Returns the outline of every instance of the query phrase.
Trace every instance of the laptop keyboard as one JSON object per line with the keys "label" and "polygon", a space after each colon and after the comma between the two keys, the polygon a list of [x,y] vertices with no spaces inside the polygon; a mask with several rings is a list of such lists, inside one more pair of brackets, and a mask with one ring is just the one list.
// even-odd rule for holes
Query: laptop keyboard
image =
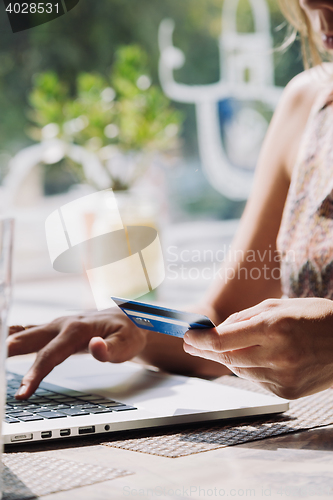
{"label": "laptop keyboard", "polygon": [[41,383],[39,387],[33,395],[28,400],[20,401],[15,399],[15,394],[20,386],[22,377],[14,373],[7,372],[7,397],[4,421],[8,423],[28,422],[32,421],[54,419],[93,414],[98,414],[134,410],[138,409],[118,401],[110,400],[97,395],[83,393],[65,389],[63,393],[59,386],[59,392],[49,389],[46,384]]}

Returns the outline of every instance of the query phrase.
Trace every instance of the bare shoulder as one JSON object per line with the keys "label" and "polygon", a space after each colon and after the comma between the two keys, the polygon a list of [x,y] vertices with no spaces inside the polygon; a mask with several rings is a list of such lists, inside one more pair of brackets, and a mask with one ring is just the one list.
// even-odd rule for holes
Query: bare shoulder
{"label": "bare shoulder", "polygon": [[284,139],[283,150],[285,152],[284,163],[287,175],[290,179],[296,161],[301,141],[311,111],[317,100],[319,105],[321,95],[325,95],[325,91],[329,85],[333,86],[333,81],[324,67],[316,67],[301,73],[295,77],[289,82],[284,91],[280,102],[276,111],[275,122],[276,120],[276,128],[280,130],[281,134]]}
{"label": "bare shoulder", "polygon": [[291,106],[290,112],[298,110],[300,113],[309,114],[314,103],[319,96],[324,93],[329,84],[333,84],[332,76],[330,74],[329,70],[330,64],[325,69],[325,66],[317,67],[307,70],[299,74],[290,81],[286,87],[283,96],[283,101],[287,101],[288,107]]}

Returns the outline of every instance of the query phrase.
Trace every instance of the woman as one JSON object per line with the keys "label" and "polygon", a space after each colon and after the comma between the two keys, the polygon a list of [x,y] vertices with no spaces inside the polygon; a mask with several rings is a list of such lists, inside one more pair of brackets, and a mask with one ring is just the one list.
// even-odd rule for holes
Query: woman
{"label": "woman", "polygon": [[[60,318],[47,325],[23,330],[12,328],[8,340],[9,356],[38,350],[36,361],[22,382],[18,397],[24,399],[32,394],[44,376],[71,354],[87,347],[95,358],[101,361],[121,362],[137,356],[146,362],[170,371],[216,376],[226,373],[228,368],[238,375],[258,382],[282,397],[298,398],[333,386],[333,105],[333,78],[329,64],[306,71],[295,78],[287,87],[273,118],[261,152],[253,191],[245,210],[231,256],[221,272],[221,278],[201,304],[192,309],[206,314],[219,326],[205,333],[194,331],[186,333],[184,345],[181,340],[134,328],[122,313],[113,311],[68,318]],[[281,7],[302,38],[304,55],[314,64],[318,64],[321,50],[333,51],[333,0],[281,0]],[[281,258],[281,278],[275,274],[277,251]],[[246,258],[250,254],[259,258]]]}

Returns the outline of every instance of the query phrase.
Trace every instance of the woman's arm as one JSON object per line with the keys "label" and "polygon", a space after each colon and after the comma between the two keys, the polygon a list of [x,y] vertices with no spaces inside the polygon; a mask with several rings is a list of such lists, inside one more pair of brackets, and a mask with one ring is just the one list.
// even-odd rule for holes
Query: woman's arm
{"label": "woman's arm", "polygon": [[[273,299],[266,300],[254,305],[265,297],[265,290],[271,292],[278,289],[262,282],[254,283],[243,283],[245,293],[242,298],[244,309],[226,318],[237,300],[237,293],[241,293],[237,281],[233,280],[230,287],[217,287],[207,299],[214,307],[223,322],[215,329],[211,329],[203,335],[201,331],[189,330],[184,337],[184,349],[187,353],[209,360],[217,361],[228,367],[237,375],[258,382],[278,395],[290,399],[303,397],[333,386],[333,301],[321,298]],[[301,91],[293,94],[291,86],[291,98],[288,109],[288,98],[284,102],[287,108],[280,108],[273,122],[261,157],[268,161],[271,151],[273,165],[276,157],[281,158],[266,183],[271,189],[260,194],[260,187],[264,188],[263,163],[261,163],[254,192],[258,196],[259,204],[252,197],[247,209],[240,234],[236,240],[243,248],[254,247],[269,235],[266,245],[275,232],[278,219],[277,215],[281,209],[280,203],[276,196],[275,186],[271,182],[275,179],[277,190],[281,195],[284,177],[283,170],[290,172],[292,164],[285,155],[294,145],[298,136],[295,132],[303,129],[319,84],[312,80],[312,87],[297,89]],[[269,217],[273,217],[271,226],[265,215],[265,211],[275,207],[274,212],[268,212]],[[283,155],[275,148],[282,136]],[[288,149],[288,138],[283,139],[288,133],[293,141]],[[251,225],[251,218],[254,214],[255,226]],[[321,104],[318,100],[317,105],[319,110]],[[302,91],[306,94],[302,100]],[[230,298],[230,289],[234,292]],[[276,140],[270,141],[273,136]]]}
{"label": "woman's arm", "polygon": [[[271,123],[263,145],[256,172],[253,191],[244,211],[238,231],[232,245],[231,254],[221,269],[220,275],[201,303],[191,307],[193,311],[204,313],[213,320],[215,324],[219,324],[232,314],[260,303],[264,299],[281,297],[281,284],[279,278],[279,262],[275,261],[276,242],[293,166],[295,164],[302,135],[319,86],[314,82],[313,70],[297,76],[286,88]],[[145,349],[140,355],[145,362],[162,367],[169,370],[205,376],[219,376],[226,373],[225,366],[200,357],[191,359],[182,349],[182,341],[178,339],[171,339],[164,335],[149,334]]]}
{"label": "woman's arm", "polygon": [[319,87],[314,84],[311,71],[298,76],[287,86],[272,120],[262,148],[256,172],[253,190],[247,204],[236,236],[233,242],[230,256],[221,270],[221,277],[205,297],[204,302],[215,310],[220,323],[233,313],[252,306],[267,298],[281,298],[281,285],[279,277],[279,254],[277,253],[276,242],[293,168],[296,162],[300,143],[310,111]]}
{"label": "woman's arm", "polygon": [[[140,356],[141,360],[166,370],[206,376],[217,376],[226,373],[226,368],[220,363],[207,359],[196,358],[184,352],[182,340],[163,335],[152,333],[138,328],[121,312],[114,310],[72,317],[60,318],[49,324],[21,331],[11,330],[8,340],[8,356],[38,351],[36,362],[23,380],[22,385],[21,398],[27,397],[35,390],[42,379],[57,365],[72,354],[86,348],[100,361],[120,362]],[[297,78],[286,89],[270,126],[260,159],[256,175],[254,189],[245,211],[233,248],[241,251],[245,257],[251,249],[262,257],[267,249],[274,249],[290,179],[290,166],[295,160],[301,135],[311,107],[311,86],[303,76]],[[191,309],[208,315],[217,324],[234,312],[248,307],[268,297],[279,297],[281,293],[279,280],[266,279],[264,274],[257,280],[246,278],[244,271],[249,272],[259,262],[250,262],[243,258],[227,262],[222,271],[221,277],[204,301]],[[226,268],[231,268],[236,271],[242,270],[241,278],[227,279]],[[273,267],[267,254],[259,266],[267,266],[266,277]]]}

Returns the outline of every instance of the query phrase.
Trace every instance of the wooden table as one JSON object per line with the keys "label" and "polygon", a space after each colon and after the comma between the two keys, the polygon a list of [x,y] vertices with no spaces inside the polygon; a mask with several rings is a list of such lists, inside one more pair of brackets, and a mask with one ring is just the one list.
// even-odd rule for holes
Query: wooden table
{"label": "wooden table", "polygon": [[44,500],[103,500],[127,498],[197,499],[208,498],[272,498],[276,499],[291,498],[333,498],[333,426],[308,431],[216,450],[179,458],[168,458],[108,447],[97,444],[85,444],[83,439],[80,443],[54,443],[24,447],[25,451],[48,450],[48,455],[82,463],[97,464],[103,467],[115,467],[134,472],[134,474],[121,478],[43,497]]}

